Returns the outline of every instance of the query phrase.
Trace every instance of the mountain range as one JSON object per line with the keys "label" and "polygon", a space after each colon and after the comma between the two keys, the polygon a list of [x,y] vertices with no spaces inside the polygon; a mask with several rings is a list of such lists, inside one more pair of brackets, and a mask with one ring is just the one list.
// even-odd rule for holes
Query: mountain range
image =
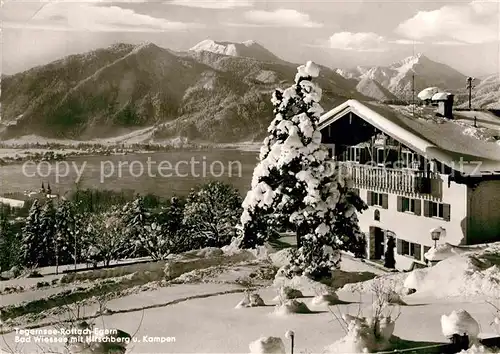
{"label": "mountain range", "polygon": [[[361,66],[347,70],[337,69],[336,72],[349,79],[353,79],[361,82],[368,79],[379,84],[389,92],[400,99],[411,99],[413,89],[417,93],[426,88],[432,86],[436,86],[448,91],[455,92],[464,87],[466,81],[466,76],[447,65],[433,61],[422,54],[419,53],[387,66],[375,66],[371,67]],[[358,88],[362,93],[367,85],[363,85]],[[386,99],[391,99],[390,95]]]}
{"label": "mountain range", "polygon": [[[254,42],[246,42],[233,46],[227,43],[203,42],[186,52],[174,52],[149,43],[139,45],[119,44],[110,47],[72,56],[10,76],[2,76],[1,109],[3,129],[1,133],[3,138],[32,134],[55,138],[76,139],[85,139],[123,134],[142,127],[155,126],[155,139],[165,139],[181,136],[191,139],[219,142],[247,141],[261,138],[273,116],[270,99],[272,91],[277,87],[285,87],[292,84],[298,65],[283,61]],[[321,74],[317,81],[324,93],[322,103],[327,107],[332,107],[350,98],[363,98],[356,90],[355,84],[323,66]]]}
{"label": "mountain range", "polygon": [[[117,136],[145,127],[154,127],[154,139],[158,141],[182,136],[192,140],[216,142],[234,142],[261,139],[273,117],[270,95],[277,86],[283,88],[292,84],[298,64],[284,61],[253,40],[240,43],[205,40],[185,52],[175,52],[146,42],[140,45],[119,44],[81,54],[75,55],[10,76],[1,76],[1,108],[0,139],[32,134],[54,138],[84,140],[92,138]],[[414,84],[416,91],[432,85],[459,92],[465,81],[465,76],[443,64],[437,63],[420,54],[386,67],[358,67],[350,70],[332,69],[322,66],[320,76],[316,81],[323,90],[322,106],[328,110],[350,98],[389,101],[406,99]],[[498,80],[492,78],[478,83],[477,93],[484,91],[488,99],[477,98],[477,102],[488,104],[498,99]]]}
{"label": "mountain range", "polygon": [[[335,69],[337,73],[347,79],[357,82],[357,90],[364,95],[379,101],[411,101],[422,90],[428,87],[437,87],[442,90],[455,94],[457,107],[462,108],[468,107],[468,93],[466,87],[466,76],[447,65],[433,61],[421,53],[419,53],[387,66],[359,66],[349,69]],[[473,93],[472,103],[475,108],[486,109],[500,109],[500,78],[498,74],[489,76],[481,80],[477,80]]]}

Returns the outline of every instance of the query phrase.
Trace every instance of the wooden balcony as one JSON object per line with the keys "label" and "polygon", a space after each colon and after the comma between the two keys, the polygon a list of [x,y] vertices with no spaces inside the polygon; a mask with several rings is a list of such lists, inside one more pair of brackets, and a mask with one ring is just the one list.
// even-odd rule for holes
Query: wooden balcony
{"label": "wooden balcony", "polygon": [[340,172],[351,176],[355,188],[371,189],[370,190],[403,195],[430,195],[434,194],[436,182],[440,183],[438,174],[427,171],[422,171],[407,169],[394,169],[369,165],[365,165],[349,162],[340,162]]}

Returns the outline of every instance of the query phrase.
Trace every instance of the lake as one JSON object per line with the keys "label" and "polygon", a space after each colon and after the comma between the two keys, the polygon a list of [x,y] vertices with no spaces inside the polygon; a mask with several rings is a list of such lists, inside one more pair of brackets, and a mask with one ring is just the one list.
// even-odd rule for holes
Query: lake
{"label": "lake", "polygon": [[257,162],[257,151],[224,150],[156,152],[108,156],[80,156],[70,158],[66,161],[56,162],[27,163],[0,167],[0,193],[17,192],[38,190],[43,182],[46,187],[49,182],[53,193],[61,195],[76,188],[77,182],[81,189],[90,188],[117,190],[131,190],[141,194],[151,193],[163,197],[168,197],[174,195],[186,195],[194,187],[212,180],[224,181],[233,184],[243,195],[249,189],[254,168]]}

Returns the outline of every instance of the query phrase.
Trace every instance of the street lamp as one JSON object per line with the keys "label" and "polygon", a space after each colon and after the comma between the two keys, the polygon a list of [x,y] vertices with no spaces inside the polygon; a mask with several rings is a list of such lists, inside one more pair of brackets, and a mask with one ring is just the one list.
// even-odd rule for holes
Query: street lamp
{"label": "street lamp", "polygon": [[439,227],[431,230],[430,229],[431,237],[431,238],[434,242],[434,248],[438,247],[437,246],[437,242],[440,238],[445,236],[446,232],[445,228]]}

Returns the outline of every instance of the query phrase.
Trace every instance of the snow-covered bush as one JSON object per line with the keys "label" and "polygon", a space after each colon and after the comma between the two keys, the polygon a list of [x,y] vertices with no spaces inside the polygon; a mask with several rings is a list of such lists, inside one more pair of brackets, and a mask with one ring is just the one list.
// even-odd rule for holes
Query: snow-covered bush
{"label": "snow-covered bush", "polygon": [[395,325],[395,321],[389,317],[377,318],[370,318],[358,317],[347,315],[343,315],[342,319],[347,323],[347,334],[326,348],[325,353],[340,353],[344,354],[351,353],[365,353],[381,351],[389,349],[391,345],[390,340],[394,331]]}
{"label": "snow-covered bush", "polygon": [[304,275],[300,276],[295,276],[291,278],[287,277],[284,271],[285,267],[278,270],[272,285],[277,288],[288,287],[299,290],[305,296],[315,296],[330,293],[331,289],[326,285],[312,279]]}
{"label": "snow-covered bush", "polygon": [[462,335],[467,334],[467,335],[473,344],[478,337],[480,330],[478,322],[466,311],[462,309],[458,309],[460,310],[450,312],[450,315],[442,315],[441,320],[441,326],[443,335],[447,338],[451,338],[455,334]]}
{"label": "snow-covered bush", "polygon": [[341,303],[337,295],[338,294],[331,292],[333,293],[324,294],[316,296],[311,300],[311,305],[316,306],[332,306]]}
{"label": "snow-covered bush", "polygon": [[401,312],[394,314],[394,310],[403,302],[394,290],[394,283],[389,280],[382,278],[376,278],[369,282],[372,295],[372,302],[369,315],[368,313],[364,318],[362,313],[358,311],[361,315],[352,316],[348,314],[342,315],[342,320],[335,316],[346,332],[345,336],[327,348],[326,353],[357,353],[383,351],[389,349],[391,345],[390,341],[395,328],[395,324]]}
{"label": "snow-covered bush", "polygon": [[250,354],[284,354],[286,353],[284,344],[281,338],[277,337],[262,337],[254,341],[249,344]]}
{"label": "snow-covered bush", "polygon": [[276,305],[275,308],[274,313],[278,315],[283,316],[293,314],[306,314],[311,313],[311,311],[304,302],[299,301],[295,299],[289,299],[291,300],[286,300]]}
{"label": "snow-covered bush", "polygon": [[236,228],[241,211],[241,197],[237,190],[232,187],[232,185],[216,181],[204,185],[200,188],[191,192],[187,199],[184,211],[183,222],[190,240],[193,244],[191,248],[212,247],[221,247],[229,244],[236,234]]}
{"label": "snow-covered bush", "polygon": [[259,294],[255,293],[245,292],[244,298],[237,304],[235,308],[240,309],[238,308],[256,307],[261,306],[265,306],[265,304],[263,300],[260,296]]}
{"label": "snow-covered bush", "polygon": [[169,254],[171,254],[175,249],[175,238],[170,238],[163,229],[161,225],[154,222],[149,225],[146,225],[141,233],[137,234],[137,237],[142,249],[154,260],[165,260]]}
{"label": "snow-covered bush", "polygon": [[364,204],[355,193],[350,193],[351,189],[345,178],[339,174],[325,147],[321,143],[321,133],[318,127],[320,115],[323,111],[319,103],[322,92],[312,81],[319,73],[319,67],[311,62],[298,68],[295,84],[284,90],[275,90],[272,99],[275,117],[268,129],[269,136],[265,139],[259,155],[259,162],[254,171],[251,188],[244,201],[241,222],[242,234],[240,238],[240,247],[251,248],[266,241],[271,230],[279,228],[296,232],[298,251],[292,251],[291,262],[298,269],[298,273],[313,277],[329,276],[331,270],[337,266],[330,255],[324,253],[323,245],[329,245],[335,248],[350,248],[358,239],[356,208]]}
{"label": "snow-covered bush", "polygon": [[421,269],[416,269],[410,272],[406,278],[403,285],[407,289],[413,289],[417,290],[422,287],[423,282],[427,273],[430,268],[425,268]]}
{"label": "snow-covered bush", "polygon": [[283,286],[279,288],[279,290],[278,294],[274,300],[274,301],[278,301],[282,302],[286,300],[294,299],[303,297],[303,295],[301,291],[287,286]]}
{"label": "snow-covered bush", "polygon": [[86,233],[87,241],[90,245],[88,249],[87,256],[91,256],[91,260],[103,261],[105,265],[109,265],[111,261],[120,259],[129,249],[130,242],[124,229],[125,229],[121,216],[120,211],[116,209],[113,209],[107,213],[95,214],[89,215],[86,227]]}

